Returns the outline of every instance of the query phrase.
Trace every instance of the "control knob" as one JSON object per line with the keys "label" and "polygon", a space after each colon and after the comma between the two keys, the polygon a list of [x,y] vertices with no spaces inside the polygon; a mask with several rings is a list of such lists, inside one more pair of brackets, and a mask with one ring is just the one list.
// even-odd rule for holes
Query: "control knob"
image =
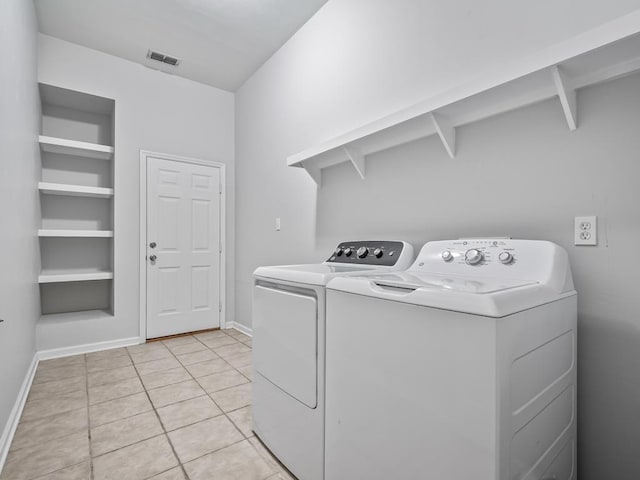
{"label": "control knob", "polygon": [[441,253],[441,258],[446,262],[453,260],[453,255],[451,251],[447,250]]}
{"label": "control knob", "polygon": [[364,258],[368,255],[369,251],[367,247],[361,246],[363,247],[358,248],[357,252],[356,253],[359,259],[360,258]]}
{"label": "control knob", "polygon": [[353,251],[351,248],[347,248],[344,250],[344,254],[348,257],[350,257],[352,255]]}
{"label": "control knob", "polygon": [[383,252],[382,249],[378,248],[376,248],[375,250],[374,248],[373,255],[377,258],[381,258],[383,256]]}
{"label": "control knob", "polygon": [[465,254],[465,259],[466,263],[470,265],[474,265],[478,264],[482,261],[484,257],[482,252],[478,249],[469,249]]}
{"label": "control knob", "polygon": [[337,247],[339,248],[336,248],[335,252],[334,252],[336,256],[341,256],[343,253],[343,249],[341,247]]}
{"label": "control knob", "polygon": [[507,264],[511,263],[514,259],[513,255],[509,252],[504,251],[500,253],[498,257],[500,262],[503,264]]}

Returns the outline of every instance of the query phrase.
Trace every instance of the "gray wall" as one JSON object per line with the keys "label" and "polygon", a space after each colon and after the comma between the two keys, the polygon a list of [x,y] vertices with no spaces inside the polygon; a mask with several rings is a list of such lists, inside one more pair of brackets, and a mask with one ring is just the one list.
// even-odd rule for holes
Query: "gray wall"
{"label": "gray wall", "polygon": [[0,4],[0,120],[0,318],[5,320],[0,326],[0,439],[7,426],[7,421],[35,352],[35,323],[40,314],[37,276],[39,269],[39,257],[36,233],[39,215],[39,202],[37,187],[40,165],[37,139],[39,116],[39,102],[36,77],[37,64],[36,53],[37,24],[32,2],[23,0],[3,0]]}
{"label": "gray wall", "polygon": [[[327,252],[340,238],[404,237],[417,246],[431,239],[502,235],[555,241],[569,251],[579,302],[579,451],[581,480],[640,479],[640,460],[637,449],[640,444],[640,420],[636,412],[640,403],[640,321],[637,279],[640,259],[631,255],[640,232],[640,187],[640,137],[636,129],[640,122],[640,74],[579,92],[580,125],[577,132],[569,133],[558,101],[549,101],[459,129],[457,159],[449,160],[437,136],[369,157],[366,181],[361,182],[347,163],[326,170],[317,203],[317,239]],[[584,214],[598,214],[600,242],[598,247],[573,247],[573,216]]]}
{"label": "gray wall", "polygon": [[[633,76],[579,92],[579,130],[569,133],[558,101],[549,101],[458,129],[457,158],[450,160],[436,136],[368,157],[366,180],[362,181],[348,163],[323,171],[323,185],[319,192],[304,171],[286,167],[286,156],[463,82],[482,69],[500,66],[640,7],[639,2],[581,2],[579,9],[570,1],[542,1],[526,5],[498,0],[490,3],[410,1],[332,0],[240,89],[236,98],[236,239],[236,319],[250,326],[251,272],[259,265],[322,261],[338,240],[368,237],[392,237],[410,240],[417,247],[429,239],[476,235],[502,235],[555,241],[569,249],[579,298],[579,439],[581,480],[630,480],[640,478],[640,459],[633,449],[640,445],[640,423],[636,411],[640,401],[640,322],[634,273],[640,268],[640,260],[629,254],[634,236],[640,234],[639,154],[640,76]],[[597,214],[600,222],[599,247],[572,247],[573,216]],[[274,231],[274,218],[282,217],[282,232]]]}

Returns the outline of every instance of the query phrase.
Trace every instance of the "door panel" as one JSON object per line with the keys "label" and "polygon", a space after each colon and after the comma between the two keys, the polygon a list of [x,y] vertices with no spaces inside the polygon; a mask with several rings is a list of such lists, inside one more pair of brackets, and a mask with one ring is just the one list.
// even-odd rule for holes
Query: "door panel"
{"label": "door panel", "polygon": [[253,329],[256,342],[253,350],[255,367],[260,374],[285,392],[311,408],[317,407],[317,322],[318,310],[316,297],[256,285],[254,289],[253,299],[254,305],[254,320]]}
{"label": "door panel", "polygon": [[[147,247],[147,338],[151,338],[211,328],[220,327],[220,186],[220,168],[149,157],[147,167],[147,242],[156,242],[156,248]],[[156,255],[156,261],[150,261],[151,255]]]}

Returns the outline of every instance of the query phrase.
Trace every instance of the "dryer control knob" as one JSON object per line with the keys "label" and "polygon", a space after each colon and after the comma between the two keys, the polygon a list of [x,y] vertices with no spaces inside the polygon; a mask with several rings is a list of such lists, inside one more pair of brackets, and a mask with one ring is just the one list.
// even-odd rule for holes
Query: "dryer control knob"
{"label": "dryer control knob", "polygon": [[353,251],[351,248],[347,248],[344,250],[344,254],[348,257],[350,257],[352,255]]}
{"label": "dryer control knob", "polygon": [[377,258],[381,258],[383,256],[383,252],[382,249],[378,248],[377,248],[373,251],[373,255]]}
{"label": "dryer control knob", "polygon": [[441,258],[446,262],[453,260],[453,255],[451,251],[447,250],[441,253]]}
{"label": "dryer control knob", "polygon": [[509,252],[504,251],[500,253],[498,257],[500,262],[503,264],[507,264],[511,263],[514,259],[513,255]]}
{"label": "dryer control knob", "polygon": [[343,249],[341,247],[337,247],[339,248],[336,248],[335,252],[334,252],[336,256],[341,256],[343,253]]}
{"label": "dryer control knob", "polygon": [[482,261],[484,257],[482,252],[478,249],[469,249],[465,254],[465,259],[466,263],[470,265],[474,265],[478,264]]}
{"label": "dryer control knob", "polygon": [[358,248],[357,252],[356,253],[359,259],[360,258],[364,258],[368,255],[369,251],[368,248],[363,246],[363,247]]}

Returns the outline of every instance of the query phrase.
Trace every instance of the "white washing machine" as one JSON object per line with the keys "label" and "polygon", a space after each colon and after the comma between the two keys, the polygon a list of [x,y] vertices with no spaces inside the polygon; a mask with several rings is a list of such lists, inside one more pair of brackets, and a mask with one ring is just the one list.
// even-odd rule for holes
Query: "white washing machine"
{"label": "white washing machine", "polygon": [[404,242],[388,241],[342,242],[326,262],[319,264],[261,267],[254,272],[253,317],[253,427],[256,434],[286,467],[301,480],[322,480],[324,476],[324,424],[325,286],[330,279],[341,276],[406,269],[414,259],[412,246]]}
{"label": "white washing machine", "polygon": [[470,239],[426,243],[409,271],[359,278],[335,278],[327,286],[326,367],[326,480],[424,480],[576,480],[576,296],[566,251],[551,242],[501,239]]}

